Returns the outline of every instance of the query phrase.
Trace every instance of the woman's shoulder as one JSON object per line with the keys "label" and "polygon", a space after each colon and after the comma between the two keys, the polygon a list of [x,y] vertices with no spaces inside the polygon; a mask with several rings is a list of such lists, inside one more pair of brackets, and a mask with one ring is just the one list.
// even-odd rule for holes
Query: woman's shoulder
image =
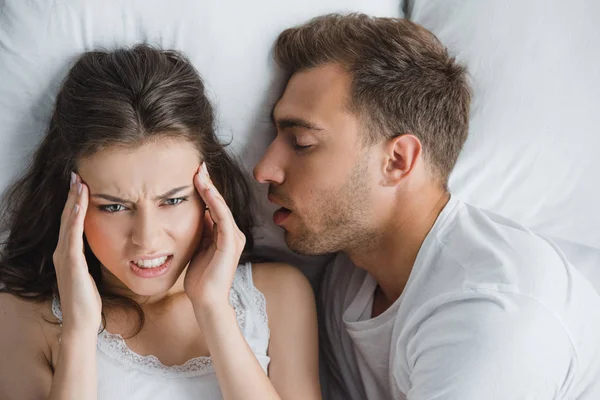
{"label": "woman's shoulder", "polygon": [[40,352],[50,360],[52,359],[52,348],[58,344],[58,338],[60,334],[60,327],[51,310],[52,301],[37,301],[24,299],[9,293],[0,293],[0,353],[5,354],[12,351],[29,349],[36,352]]}
{"label": "woman's shoulder", "polygon": [[264,263],[256,263],[252,264],[252,275],[255,286],[266,295],[265,291],[271,294],[283,292],[295,288],[301,291],[308,291],[312,293],[312,288],[308,280],[302,272],[297,268],[289,264],[284,263],[266,262]]}
{"label": "woman's shoulder", "polygon": [[52,323],[53,319],[51,309],[51,301],[41,302],[23,299],[8,293],[0,293],[0,355],[0,392],[4,394],[4,398],[21,399],[46,398],[51,386],[53,370],[58,352],[58,337],[60,333],[60,326]]}
{"label": "woman's shoulder", "polygon": [[17,324],[22,324],[26,326],[32,323],[38,323],[42,321],[49,323],[56,321],[51,309],[52,304],[52,300],[39,301],[22,298],[13,294],[4,292],[0,292],[0,318],[4,321],[8,320]]}
{"label": "woman's shoulder", "polygon": [[308,280],[302,272],[297,268],[285,263],[258,263],[253,264],[252,273],[254,285],[265,297],[270,322],[279,315],[284,319],[292,310],[311,309],[315,309],[315,303],[313,290]]}
{"label": "woman's shoulder", "polygon": [[311,394],[303,397],[311,397],[313,393],[318,393],[318,336],[316,306],[312,288],[308,280],[298,268],[281,263],[254,264],[253,273],[256,288],[265,295],[269,329],[268,355],[271,359],[269,366],[269,375],[271,379],[276,381],[282,379],[286,381],[285,374],[291,372],[297,378],[304,379],[306,392]]}

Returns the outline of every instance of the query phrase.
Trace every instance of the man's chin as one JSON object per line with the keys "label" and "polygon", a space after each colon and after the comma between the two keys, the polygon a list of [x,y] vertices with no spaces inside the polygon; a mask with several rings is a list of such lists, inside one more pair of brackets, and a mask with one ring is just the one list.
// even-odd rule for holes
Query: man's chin
{"label": "man's chin", "polygon": [[316,239],[316,235],[306,235],[296,236],[285,230],[284,237],[287,247],[294,253],[304,256],[319,256],[329,254],[334,252],[337,250],[332,250],[326,247],[324,241]]}

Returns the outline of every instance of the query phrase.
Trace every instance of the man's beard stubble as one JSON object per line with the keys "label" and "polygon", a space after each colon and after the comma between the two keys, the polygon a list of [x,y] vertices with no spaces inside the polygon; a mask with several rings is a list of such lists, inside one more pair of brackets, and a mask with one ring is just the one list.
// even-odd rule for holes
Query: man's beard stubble
{"label": "man's beard stubble", "polygon": [[[375,234],[370,226],[371,214],[369,203],[367,164],[364,160],[355,166],[352,172],[342,186],[332,190],[322,190],[316,197],[316,204],[302,215],[294,215],[299,221],[299,227],[295,233],[285,231],[285,241],[290,250],[302,255],[320,255],[364,247],[368,247]],[[291,199],[282,193],[278,194],[276,188],[269,191],[278,197],[276,198],[289,201],[288,205],[292,206]]]}

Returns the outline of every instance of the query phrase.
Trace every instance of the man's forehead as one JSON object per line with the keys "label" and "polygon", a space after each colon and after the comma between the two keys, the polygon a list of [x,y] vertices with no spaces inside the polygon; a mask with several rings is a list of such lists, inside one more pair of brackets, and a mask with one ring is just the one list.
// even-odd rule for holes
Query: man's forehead
{"label": "man's forehead", "polygon": [[348,98],[351,81],[349,74],[340,66],[335,64],[329,64],[317,67],[295,73],[290,79],[282,96],[274,106],[273,113],[273,118],[288,117],[291,113],[295,117],[302,117],[297,114],[311,115],[320,111],[343,111]]}

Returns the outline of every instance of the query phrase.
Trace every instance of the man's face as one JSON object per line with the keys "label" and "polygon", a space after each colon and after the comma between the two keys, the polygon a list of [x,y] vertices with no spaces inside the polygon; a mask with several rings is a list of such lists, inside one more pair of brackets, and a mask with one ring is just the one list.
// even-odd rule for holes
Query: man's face
{"label": "man's face", "polygon": [[269,184],[269,200],[283,207],[274,213],[274,222],[285,230],[285,240],[290,249],[299,253],[313,255],[339,251],[364,243],[372,234],[371,186],[376,176],[371,172],[376,170],[368,149],[364,144],[362,126],[357,116],[350,112],[347,107],[352,77],[339,65],[330,64],[294,74],[290,80],[283,95],[274,108],[273,118],[278,134],[253,172],[257,181]]}

